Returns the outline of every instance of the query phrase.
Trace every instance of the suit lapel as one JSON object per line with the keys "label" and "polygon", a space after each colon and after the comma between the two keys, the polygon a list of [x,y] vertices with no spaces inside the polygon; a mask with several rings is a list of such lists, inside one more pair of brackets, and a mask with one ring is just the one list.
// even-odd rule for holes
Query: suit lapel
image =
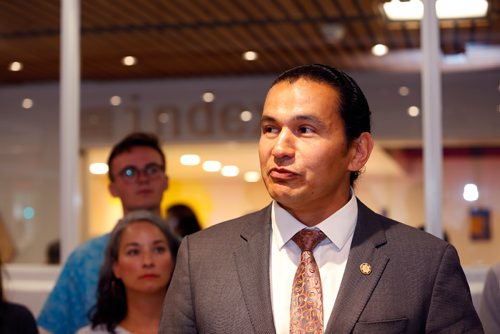
{"label": "suit lapel", "polygon": [[241,234],[241,247],[235,250],[234,257],[244,299],[253,326],[256,333],[275,333],[271,301],[269,269],[271,223],[271,205],[255,214],[248,216],[248,222]]}
{"label": "suit lapel", "polygon": [[[358,218],[345,271],[336,301],[325,332],[335,332],[344,333],[351,332],[358,319],[376,286],[389,260],[389,258],[377,248],[386,243],[385,234],[379,220],[378,216],[365,206],[358,199]],[[361,272],[360,265],[364,263],[369,264],[371,272],[369,274]]]}

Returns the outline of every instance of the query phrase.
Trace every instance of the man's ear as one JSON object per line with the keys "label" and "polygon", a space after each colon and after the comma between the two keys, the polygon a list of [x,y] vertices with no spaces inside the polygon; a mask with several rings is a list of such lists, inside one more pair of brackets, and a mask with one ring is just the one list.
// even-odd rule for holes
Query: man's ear
{"label": "man's ear", "polygon": [[371,134],[367,132],[363,132],[358,138],[353,141],[351,149],[353,150],[352,157],[350,162],[348,166],[349,170],[354,172],[361,170],[368,160],[372,151],[374,144]]}
{"label": "man's ear", "polygon": [[169,179],[168,175],[165,175],[164,187],[164,191],[168,190],[169,186]]}
{"label": "man's ear", "polygon": [[113,197],[119,197],[119,194],[118,193],[115,185],[114,182],[110,182],[108,186],[108,189],[110,193]]}

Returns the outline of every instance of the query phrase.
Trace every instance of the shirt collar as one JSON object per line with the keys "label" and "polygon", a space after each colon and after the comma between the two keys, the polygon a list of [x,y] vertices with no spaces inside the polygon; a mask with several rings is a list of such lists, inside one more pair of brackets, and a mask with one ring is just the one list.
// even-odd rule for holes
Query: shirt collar
{"label": "shirt collar", "polygon": [[[345,205],[323,221],[314,227],[321,230],[334,245],[338,250],[342,249],[353,233],[357,221],[358,209],[356,198],[353,190],[351,187],[351,198]],[[280,250],[299,230],[308,227],[299,221],[283,208],[275,201],[272,202],[272,221],[273,237],[274,241]]]}

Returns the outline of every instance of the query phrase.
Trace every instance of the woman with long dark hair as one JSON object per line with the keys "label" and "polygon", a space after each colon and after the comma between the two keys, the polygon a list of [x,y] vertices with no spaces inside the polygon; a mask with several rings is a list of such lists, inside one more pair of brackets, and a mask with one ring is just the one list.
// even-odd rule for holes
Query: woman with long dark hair
{"label": "woman with long dark hair", "polygon": [[119,221],[111,233],[99,279],[97,304],[91,312],[91,325],[79,330],[78,334],[91,333],[114,333],[118,334],[133,333],[157,333],[163,301],[173,270],[179,243],[177,238],[173,236],[164,221],[159,217],[148,211],[141,210],[132,212]]}

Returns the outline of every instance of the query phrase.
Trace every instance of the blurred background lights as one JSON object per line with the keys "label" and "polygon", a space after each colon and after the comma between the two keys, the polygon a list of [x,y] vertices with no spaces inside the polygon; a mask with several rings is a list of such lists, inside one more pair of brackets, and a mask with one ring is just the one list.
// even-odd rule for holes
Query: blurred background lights
{"label": "blurred background lights", "polygon": [[247,51],[243,53],[243,59],[245,59],[247,61],[254,61],[258,59],[258,54],[256,52],[252,51]]}
{"label": "blurred background lights", "polygon": [[180,157],[180,162],[182,165],[189,166],[194,166],[199,164],[200,162],[200,156],[195,154],[185,154]]}
{"label": "blurred background lights", "polygon": [[221,171],[221,174],[226,177],[234,177],[238,175],[239,173],[239,169],[237,166],[231,165],[227,165],[223,167]]}
{"label": "blurred background lights", "polygon": [[163,124],[168,123],[170,119],[169,115],[167,114],[169,113],[163,112],[159,114],[158,115],[158,121]]}
{"label": "blurred background lights", "polygon": [[9,70],[14,72],[21,71],[23,67],[23,64],[20,62],[16,61],[9,63]]}
{"label": "blurred background lights", "polygon": [[408,96],[410,91],[409,92],[409,88],[405,86],[401,86],[398,91],[399,95],[404,96]]}
{"label": "blurred background lights", "polygon": [[240,113],[240,119],[244,122],[249,122],[252,118],[252,113],[249,111],[245,110]]}
{"label": "blurred background lights", "polygon": [[136,65],[137,61],[137,58],[132,56],[127,56],[122,58],[122,63],[126,66],[131,66]]}
{"label": "blurred background lights", "polygon": [[33,107],[33,100],[29,98],[24,98],[26,99],[23,99],[22,103],[22,107],[25,109],[29,109]]}
{"label": "blurred background lights", "polygon": [[419,115],[420,111],[418,107],[416,106],[410,106],[407,111],[408,115],[412,117],[417,117]]}
{"label": "blurred background lights", "polygon": [[33,219],[35,215],[35,211],[33,207],[28,206],[23,209],[23,218],[27,220],[29,220]]}
{"label": "blurred background lights", "polygon": [[377,44],[373,46],[371,50],[373,55],[378,56],[383,56],[387,54],[389,49],[388,48],[386,45],[382,44]]}
{"label": "blurred background lights", "polygon": [[120,96],[115,96],[117,95],[110,97],[110,104],[114,106],[119,106],[121,104],[122,100]]}
{"label": "blurred background lights", "polygon": [[260,173],[256,171],[249,171],[244,174],[244,179],[246,182],[253,183],[258,182],[260,179]]}
{"label": "blurred background lights", "polygon": [[472,183],[471,183],[464,185],[463,196],[464,200],[471,202],[477,201],[479,197],[479,193],[477,185]]}
{"label": "blurred background lights", "polygon": [[94,175],[102,175],[107,173],[108,171],[108,165],[105,163],[92,163],[89,167],[89,172]]}
{"label": "blurred background lights", "polygon": [[210,103],[214,101],[215,97],[215,95],[211,92],[205,92],[202,96],[202,100],[207,103]]}
{"label": "blurred background lights", "polygon": [[203,170],[207,172],[218,172],[221,168],[221,164],[219,161],[209,160],[207,161],[205,161],[202,166]]}

